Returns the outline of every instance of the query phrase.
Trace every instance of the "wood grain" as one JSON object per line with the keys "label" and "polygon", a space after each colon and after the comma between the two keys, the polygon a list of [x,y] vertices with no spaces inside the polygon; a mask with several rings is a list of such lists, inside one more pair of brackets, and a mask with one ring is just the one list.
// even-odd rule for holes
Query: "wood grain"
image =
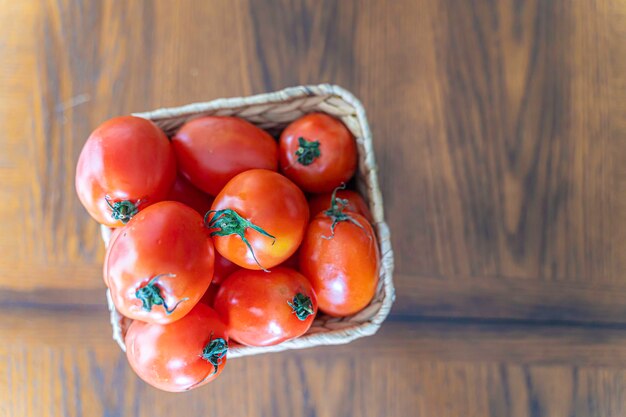
{"label": "wood grain", "polygon": [[0,382],[4,388],[0,393],[0,410],[3,416],[116,415],[151,416],[185,415],[308,416],[454,416],[465,415],[488,416],[616,416],[626,412],[626,329],[587,329],[547,326],[532,327],[493,324],[425,323],[389,323],[378,335],[330,350],[326,347],[231,360],[219,382],[185,394],[162,393],[144,384],[130,370],[123,355],[109,337],[109,327],[105,315],[58,312],[44,316],[24,310],[6,314],[0,326],[0,338],[6,341],[0,348]]}
{"label": "wood grain", "polygon": [[[250,0],[166,1],[0,0],[0,226],[0,416],[160,415],[341,416],[612,416],[625,415],[626,233],[626,4],[620,0],[572,1],[565,0],[381,1]],[[293,85],[332,82],[353,90],[366,106],[374,136],[379,171],[396,257],[397,303],[380,335],[349,345],[232,361],[218,384],[179,397],[158,393],[137,380],[109,339],[101,276],[102,249],[98,229],[75,198],[73,182],[75,161],[91,129],[110,116],[230,96],[247,95]]]}

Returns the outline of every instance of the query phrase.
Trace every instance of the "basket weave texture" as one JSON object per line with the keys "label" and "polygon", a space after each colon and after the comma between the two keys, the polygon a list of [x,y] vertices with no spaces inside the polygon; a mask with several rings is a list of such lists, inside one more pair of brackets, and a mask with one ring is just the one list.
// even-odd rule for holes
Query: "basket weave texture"
{"label": "basket weave texture", "polygon": [[[357,188],[369,204],[382,258],[378,285],[374,299],[366,308],[354,315],[340,318],[334,318],[320,313],[307,333],[300,337],[270,347],[253,347],[234,345],[228,351],[228,358],[293,349],[298,349],[322,345],[344,344],[358,338],[374,334],[388,315],[395,297],[392,275],[394,263],[388,227],[384,220],[383,203],[378,181],[372,137],[363,106],[351,93],[335,85],[322,84],[314,86],[298,86],[275,92],[245,97],[218,99],[204,103],[196,103],[174,108],[166,108],[133,115],[152,120],[170,137],[188,120],[208,115],[227,116],[237,116],[273,133],[277,133],[288,124],[305,114],[313,112],[323,112],[339,118],[348,128],[356,139],[359,157],[356,179]],[[124,334],[131,321],[117,312],[107,290],[107,299],[114,339],[124,351]],[[110,232],[108,228],[101,227],[103,241],[108,244]]]}

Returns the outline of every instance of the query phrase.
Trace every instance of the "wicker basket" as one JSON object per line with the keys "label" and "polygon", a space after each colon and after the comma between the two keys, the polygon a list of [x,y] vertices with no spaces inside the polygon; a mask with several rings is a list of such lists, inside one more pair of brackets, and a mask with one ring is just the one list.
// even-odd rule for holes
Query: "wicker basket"
{"label": "wicker basket", "polygon": [[[235,345],[229,350],[228,358],[324,345],[343,344],[358,338],[374,334],[387,316],[395,298],[392,276],[394,262],[388,227],[384,220],[383,205],[378,179],[371,133],[362,105],[352,94],[337,86],[324,84],[315,86],[302,86],[289,88],[276,92],[239,98],[229,98],[134,114],[151,120],[161,127],[170,138],[188,119],[208,115],[237,116],[273,133],[277,133],[290,122],[309,112],[325,112],[342,120],[356,138],[359,156],[359,168],[356,175],[357,187],[368,203],[374,219],[373,225],[376,232],[382,257],[379,284],[374,298],[368,307],[353,316],[334,318],[319,314],[309,331],[303,336],[269,347],[251,347]],[[114,339],[124,351],[124,334],[131,321],[117,313],[107,290],[107,296]],[[110,233],[108,228],[102,226],[102,237],[107,245]]]}

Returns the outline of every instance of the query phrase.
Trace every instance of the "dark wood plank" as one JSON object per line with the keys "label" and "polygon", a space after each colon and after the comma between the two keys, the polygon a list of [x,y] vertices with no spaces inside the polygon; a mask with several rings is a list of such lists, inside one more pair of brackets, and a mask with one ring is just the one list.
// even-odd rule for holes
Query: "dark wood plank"
{"label": "dark wood plank", "polygon": [[106,314],[77,314],[73,312],[49,312],[44,316],[27,309],[6,314],[0,324],[0,339],[5,341],[0,348],[0,407],[3,416],[102,415],[165,416],[169,415],[326,416],[431,416],[479,415],[484,416],[615,416],[626,412],[626,329],[603,329],[548,326],[518,326],[492,324],[470,325],[443,322],[393,323],[386,326],[375,336],[342,346],[319,348],[231,360],[219,380],[202,389],[178,395],[159,392],[142,383],[130,370],[123,355],[109,337],[109,327]]}
{"label": "dark wood plank", "polygon": [[371,2],[359,11],[368,18],[358,57],[363,64],[358,90],[371,116],[384,194],[397,261],[399,303],[395,311],[405,315],[439,315],[585,321],[624,321],[626,302],[623,271],[626,249],[624,218],[626,177],[624,173],[626,128],[622,118],[624,47],[618,36],[623,30],[623,7],[611,2],[499,2]]}

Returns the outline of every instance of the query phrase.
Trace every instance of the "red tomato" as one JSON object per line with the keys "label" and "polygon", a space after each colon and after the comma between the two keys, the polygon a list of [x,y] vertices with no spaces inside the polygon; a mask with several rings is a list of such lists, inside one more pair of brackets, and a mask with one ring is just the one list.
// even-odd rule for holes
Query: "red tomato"
{"label": "red tomato", "polygon": [[[370,211],[364,200],[358,192],[351,190],[338,190],[335,196],[345,202],[345,211],[354,212],[360,214],[366,218],[370,223],[373,219]],[[315,195],[310,198],[309,201],[310,214],[313,219],[317,214],[327,210],[330,208],[332,193],[324,193],[326,194]]]}
{"label": "red tomato", "polygon": [[215,199],[211,212],[204,218],[211,231],[217,251],[227,259],[242,267],[250,269],[267,269],[282,263],[296,251],[302,240],[309,218],[307,201],[301,190],[284,176],[272,171],[256,169],[247,171],[238,175],[227,184]]}
{"label": "red tomato", "polygon": [[215,309],[227,323],[229,336],[237,342],[252,346],[265,346],[274,345],[302,335],[310,328],[317,311],[317,300],[310,283],[305,277],[293,269],[278,267],[269,272],[245,270],[236,272],[226,279],[220,287],[214,303]]}
{"label": "red tomato", "polygon": [[120,232],[118,236],[107,249],[106,281],[108,282],[114,304],[123,315],[130,318],[155,323],[167,323],[175,321],[186,315],[201,298],[211,283],[214,263],[214,248],[201,216],[191,208],[181,203],[169,201],[164,201],[151,206],[138,213]]}
{"label": "red tomato", "polygon": [[250,169],[259,168],[277,171],[278,162],[278,154],[276,141],[265,131],[240,118],[228,117],[208,116],[192,120],[183,125],[173,138],[172,142],[181,172],[197,187],[213,196],[217,195],[230,179],[240,173]]}
{"label": "red tomato", "polygon": [[130,325],[125,338],[127,358],[132,368],[140,378],[151,385],[164,391],[177,392],[186,391],[203,385],[217,378],[226,364],[228,347],[228,340],[225,324],[212,308],[200,303],[185,316],[177,322],[165,325],[135,321]]}
{"label": "red tomato", "polygon": [[280,136],[279,147],[280,166],[283,173],[305,191],[313,193],[331,192],[335,188],[352,177],[357,167],[357,150],[354,138],[342,122],[326,114],[320,113],[313,113],[304,116],[290,124]]}
{"label": "red tomato", "polygon": [[213,198],[198,189],[186,179],[182,175],[178,175],[175,182],[168,195],[166,200],[177,201],[183,203],[194,209],[203,216],[209,211],[213,200]]}
{"label": "red tomato", "polygon": [[89,137],[82,150],[77,164],[75,184],[78,197],[91,216],[100,223],[112,227],[119,227],[126,223],[138,211],[165,198],[175,179],[176,167],[174,152],[164,132],[152,122],[142,118],[130,116],[124,116],[111,119],[98,127]]}
{"label": "red tomato", "polygon": [[213,280],[212,282],[216,284],[220,284],[230,275],[241,268],[221,255],[216,250],[215,255],[215,262]]}
{"label": "red tomato", "polygon": [[310,224],[300,249],[300,271],[310,280],[317,295],[320,310],[330,315],[339,317],[353,314],[361,310],[369,304],[375,294],[378,281],[379,261],[379,252],[375,235],[371,226],[364,217],[356,213],[344,212],[335,202],[332,214],[319,213]]}

